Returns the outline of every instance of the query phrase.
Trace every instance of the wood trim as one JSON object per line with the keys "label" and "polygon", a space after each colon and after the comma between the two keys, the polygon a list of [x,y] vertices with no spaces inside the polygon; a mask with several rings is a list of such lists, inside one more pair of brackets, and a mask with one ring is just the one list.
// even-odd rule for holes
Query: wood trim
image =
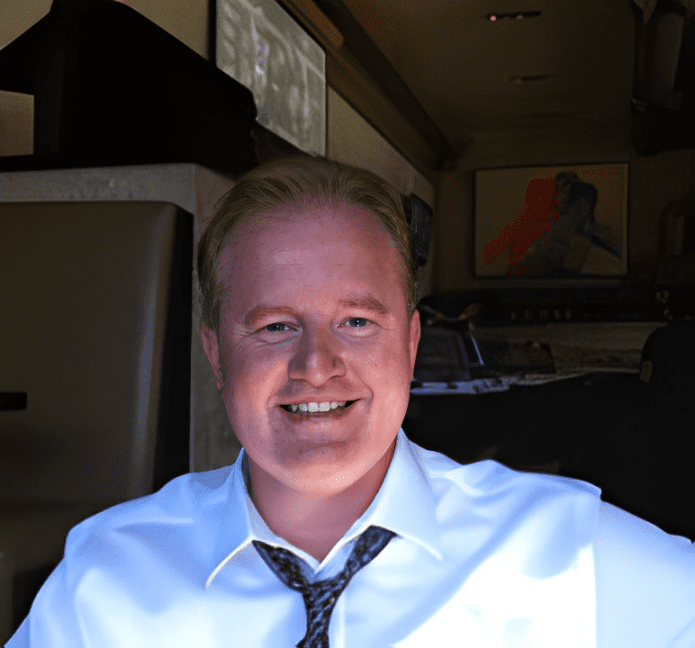
{"label": "wood trim", "polygon": [[[441,170],[456,158],[455,153],[452,146],[433,121],[391,63],[342,0],[315,0],[316,4],[338,28],[345,37],[345,44],[338,55],[342,59],[341,63],[358,71],[366,90],[370,86],[389,100],[390,106],[387,122],[403,117],[408,122],[418,138],[423,140],[427,146],[433,149],[436,162],[428,171]],[[393,134],[379,126],[380,117],[372,114],[367,105],[367,113],[360,107],[360,112],[391,141],[393,145],[406,155],[407,145],[400,145],[397,131]],[[360,96],[344,95],[344,98],[356,108],[360,101]],[[424,160],[410,159],[411,163],[418,166],[428,163]],[[407,135],[407,139],[412,140],[412,136]]]}
{"label": "wood trim", "polygon": [[435,187],[437,183],[436,174],[442,162],[440,154],[402,113],[396,109],[387,95],[378,87],[352,55],[343,48],[340,57],[326,56],[326,79],[328,84],[359,113]]}
{"label": "wood trim", "polygon": [[[437,172],[452,167],[457,157],[453,148],[429,116],[388,60],[341,0],[280,0],[299,22],[313,34],[326,49],[326,81],[423,175],[434,185]],[[333,28],[340,36],[340,46],[328,38]]]}
{"label": "wood trim", "polygon": [[344,39],[342,34],[316,5],[310,0],[281,0],[286,7],[312,34],[326,49],[337,52],[343,44]]}

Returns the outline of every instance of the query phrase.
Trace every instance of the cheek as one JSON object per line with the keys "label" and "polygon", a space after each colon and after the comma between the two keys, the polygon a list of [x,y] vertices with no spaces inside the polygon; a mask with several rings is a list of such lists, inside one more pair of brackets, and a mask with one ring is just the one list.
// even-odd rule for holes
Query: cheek
{"label": "cheek", "polygon": [[224,387],[228,408],[232,407],[236,414],[256,408],[262,407],[271,394],[281,386],[287,375],[287,360],[282,353],[265,351],[257,349],[236,347],[226,354],[227,380]]}
{"label": "cheek", "polygon": [[371,377],[369,381],[374,388],[380,390],[382,399],[387,408],[394,408],[394,412],[402,408],[409,398],[409,394],[411,377],[408,346],[401,341],[398,341],[381,349],[378,353],[369,358],[368,362],[363,363],[363,367],[370,373]]}
{"label": "cheek", "polygon": [[386,359],[391,373],[395,379],[406,382],[409,389],[410,381],[410,354],[409,339],[407,335],[401,335],[398,340],[393,343],[387,350],[387,354]]}

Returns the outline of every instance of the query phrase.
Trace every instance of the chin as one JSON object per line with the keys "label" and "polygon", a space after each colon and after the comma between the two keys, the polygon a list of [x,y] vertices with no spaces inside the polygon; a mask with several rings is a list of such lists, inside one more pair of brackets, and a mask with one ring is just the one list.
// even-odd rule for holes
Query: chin
{"label": "chin", "polygon": [[383,454],[379,456],[360,456],[358,447],[355,452],[349,452],[345,454],[336,454],[333,448],[326,448],[322,454],[314,454],[309,462],[300,460],[290,469],[286,471],[288,485],[307,493],[335,493],[349,488],[359,481],[383,458]]}

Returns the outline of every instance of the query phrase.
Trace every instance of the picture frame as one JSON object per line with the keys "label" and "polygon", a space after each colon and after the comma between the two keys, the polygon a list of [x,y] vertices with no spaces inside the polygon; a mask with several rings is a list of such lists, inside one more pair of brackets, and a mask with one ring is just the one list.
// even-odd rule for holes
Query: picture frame
{"label": "picture frame", "polygon": [[299,22],[275,0],[215,0],[211,30],[214,35],[214,59],[217,67],[253,92],[259,124],[295,147],[310,154],[326,155],[326,113],[327,95],[325,50]]}
{"label": "picture frame", "polygon": [[627,276],[628,163],[603,163],[482,169],[475,172],[474,245],[474,273],[476,278],[547,280],[568,280],[588,278],[617,278]]}

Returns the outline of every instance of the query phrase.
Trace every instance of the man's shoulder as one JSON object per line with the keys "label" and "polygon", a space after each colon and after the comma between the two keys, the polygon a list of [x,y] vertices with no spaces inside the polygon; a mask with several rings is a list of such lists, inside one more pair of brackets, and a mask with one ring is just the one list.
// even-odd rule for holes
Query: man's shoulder
{"label": "man's shoulder", "polygon": [[460,464],[442,455],[413,446],[413,455],[428,484],[438,521],[444,528],[483,527],[518,538],[525,543],[529,533],[537,533],[540,528],[560,546],[579,547],[591,542],[595,532],[597,515],[601,502],[599,488],[583,481],[556,475],[518,471],[493,460],[485,460],[467,464]]}
{"label": "man's shoulder", "polygon": [[629,645],[634,646],[691,646],[695,635],[695,550],[691,541],[686,538],[668,534],[656,526],[632,514],[602,501],[599,513],[594,546],[596,580],[597,632],[599,646]]}
{"label": "man's shoulder", "polygon": [[199,524],[204,520],[219,519],[220,511],[225,505],[229,497],[229,490],[227,484],[233,465],[205,472],[185,474],[173,479],[154,493],[112,506],[84,520],[73,528],[68,535],[68,545],[76,546],[95,534],[104,535],[121,530],[131,530],[144,526],[164,526],[171,529],[182,526],[187,527],[194,523]]}
{"label": "man's shoulder", "polygon": [[602,502],[598,518],[596,541],[597,564],[603,569],[612,573],[630,573],[637,578],[641,573],[647,581],[655,583],[654,572],[658,572],[660,580],[669,579],[683,580],[692,588],[695,581],[695,548],[691,540],[685,537],[668,534],[657,526],[609,503]]}
{"label": "man's shoulder", "polygon": [[586,496],[592,499],[599,499],[601,492],[600,488],[581,480],[558,475],[515,470],[503,464],[491,459],[462,464],[441,453],[429,450],[410,442],[411,449],[420,467],[430,481],[446,481],[452,486],[473,494],[510,493],[517,491],[532,491],[542,494],[557,496],[562,494]]}

